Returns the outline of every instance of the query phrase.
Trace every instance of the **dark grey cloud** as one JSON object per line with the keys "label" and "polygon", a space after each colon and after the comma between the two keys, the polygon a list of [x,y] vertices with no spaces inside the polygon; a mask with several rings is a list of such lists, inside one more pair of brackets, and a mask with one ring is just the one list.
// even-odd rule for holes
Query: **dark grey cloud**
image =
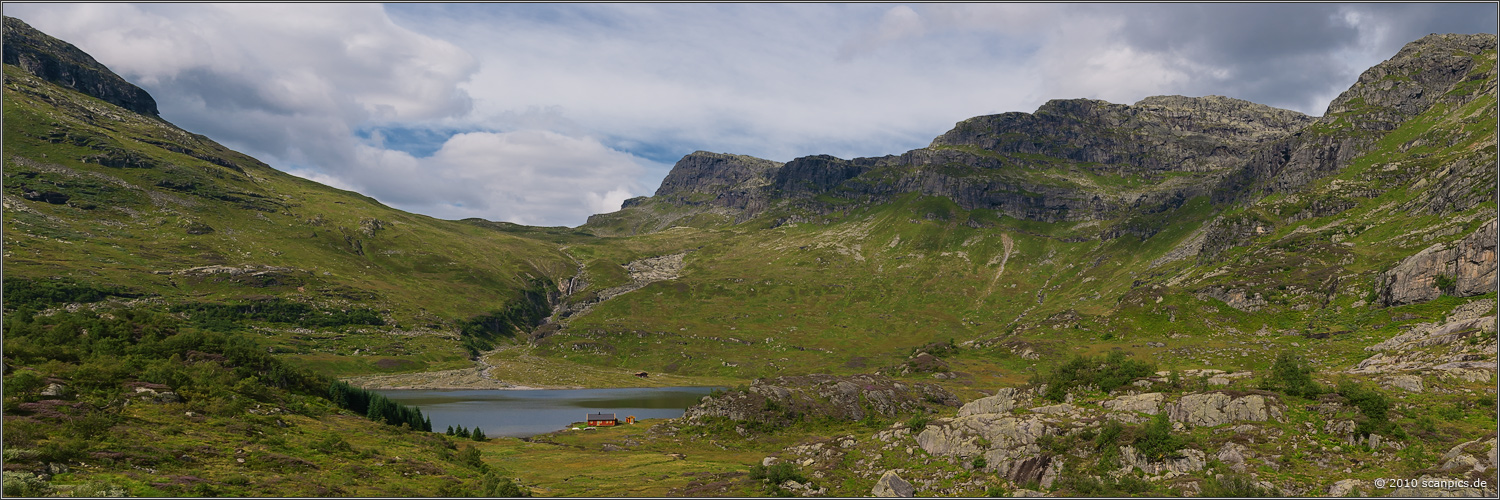
{"label": "dark grey cloud", "polygon": [[1102,6],[1099,11],[1117,16],[1125,22],[1117,32],[1118,42],[1147,52],[1169,55],[1181,61],[1180,67],[1192,76],[1179,88],[1187,94],[1217,93],[1320,115],[1330,97],[1350,86],[1364,69],[1394,54],[1404,44],[1431,33],[1474,33],[1495,31],[1496,9],[1495,4],[1310,4],[1292,3],[1288,4],[1166,4]]}

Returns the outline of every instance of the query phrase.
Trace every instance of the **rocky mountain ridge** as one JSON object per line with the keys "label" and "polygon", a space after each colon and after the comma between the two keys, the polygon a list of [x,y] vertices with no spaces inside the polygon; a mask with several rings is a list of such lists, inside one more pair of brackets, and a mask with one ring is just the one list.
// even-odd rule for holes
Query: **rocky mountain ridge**
{"label": "rocky mountain ridge", "polygon": [[[787,212],[780,219],[797,220],[885,202],[906,193],[947,197],[966,210],[985,209],[1027,221],[1105,221],[1097,236],[1106,239],[1128,233],[1147,238],[1161,228],[1127,224],[1131,217],[1175,210],[1187,199],[1208,195],[1221,207],[1247,203],[1273,193],[1293,191],[1337,171],[1370,147],[1378,136],[1438,103],[1463,104],[1483,92],[1459,91],[1486,78],[1474,71],[1482,52],[1494,49],[1494,35],[1430,35],[1410,43],[1390,59],[1369,69],[1318,118],[1223,96],[1153,96],[1129,106],[1088,99],[1052,100],[1031,114],[1016,112],[981,116],[962,121],[924,148],[886,157],[843,159],[826,155],[804,156],[783,164],[746,156],[693,153],[678,161],[655,197],[631,199],[623,208],[626,212],[651,213],[654,205],[670,205],[673,220],[688,212],[717,211],[739,223],[767,212]],[[1220,226],[1210,233],[1210,247],[1244,240]],[[600,227],[627,214],[597,214],[585,227]]]}

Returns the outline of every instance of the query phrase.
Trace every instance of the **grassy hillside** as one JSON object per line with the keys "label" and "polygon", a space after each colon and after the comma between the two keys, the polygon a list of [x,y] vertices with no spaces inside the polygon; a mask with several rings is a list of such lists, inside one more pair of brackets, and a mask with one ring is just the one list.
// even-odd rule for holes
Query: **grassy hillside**
{"label": "grassy hillside", "polygon": [[[444,221],[391,209],[365,196],[328,187],[271,169],[262,163],[158,120],[131,113],[83,94],[51,85],[13,66],[5,66],[5,202],[7,285],[65,279],[74,287],[115,289],[114,298],[177,305],[303,304],[315,311],[300,321],[250,321],[271,347],[309,366],[325,364],[337,372],[411,371],[468,365],[453,335],[466,320],[530,301],[524,291],[543,297],[577,267],[555,244],[457,221]],[[350,312],[363,312],[366,319],[352,323],[328,317]]]}

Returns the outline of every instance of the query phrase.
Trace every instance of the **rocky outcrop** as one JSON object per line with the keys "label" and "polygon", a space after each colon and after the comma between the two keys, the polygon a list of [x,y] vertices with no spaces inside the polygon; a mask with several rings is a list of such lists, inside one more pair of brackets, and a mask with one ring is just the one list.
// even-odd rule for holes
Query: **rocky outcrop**
{"label": "rocky outcrop", "polygon": [[1286,135],[1310,123],[1313,119],[1299,113],[1221,96],[1192,97],[1174,96],[1156,96],[1146,98],[1132,106],[1087,99],[1051,100],[1032,114],[1014,112],[969,118],[934,140],[932,146],[972,146],[983,150],[1004,153],[1040,154],[1082,163],[1097,163],[1134,172],[1165,171],[1212,171],[1232,166],[1253,145]]}
{"label": "rocky outcrop", "polygon": [[1006,413],[1018,406],[1018,391],[1010,386],[998,390],[995,395],[977,399],[963,405],[960,409],[957,416],[964,417],[979,414],[991,414]]}
{"label": "rocky outcrop", "polygon": [[1496,267],[1496,221],[1492,219],[1469,235],[1452,244],[1436,244],[1402,261],[1381,275],[1380,303],[1387,307],[1428,301],[1445,294],[1462,297],[1479,295],[1495,291]]}
{"label": "rocky outcrop", "polygon": [[1214,299],[1223,302],[1227,305],[1236,309],[1247,312],[1256,312],[1267,303],[1259,293],[1252,294],[1241,289],[1229,289],[1219,286],[1211,286],[1198,291],[1195,295],[1201,300]]}
{"label": "rocky outcrop", "polygon": [[[1496,316],[1471,317],[1458,310],[1453,320],[1442,324],[1422,323],[1411,326],[1408,331],[1364,349],[1375,354],[1346,371],[1351,374],[1372,375],[1394,375],[1385,379],[1386,384],[1419,393],[1424,387],[1420,378],[1405,373],[1432,373],[1473,382],[1492,380],[1496,370],[1495,354],[1496,346],[1492,336],[1481,342],[1469,342],[1470,337],[1486,338],[1486,334],[1496,331]],[[1478,301],[1479,308],[1459,308],[1490,310],[1493,306],[1493,301]],[[1427,348],[1436,346],[1452,346],[1445,350],[1437,351]]]}
{"label": "rocky outcrop", "polygon": [[1018,462],[1039,456],[1041,451],[1036,442],[1041,436],[1056,433],[1045,417],[1039,415],[1013,416],[998,414],[978,414],[952,419],[941,419],[930,424],[916,438],[919,446],[931,455],[963,458],[981,456],[985,458],[990,467],[999,471],[1018,466]]}
{"label": "rocky outcrop", "polygon": [[886,471],[872,488],[871,495],[877,497],[912,497],[914,494],[914,489],[912,485],[898,476],[894,471]]}
{"label": "rocky outcrop", "polygon": [[826,417],[854,421],[861,420],[871,413],[889,418],[917,412],[924,412],[944,406],[959,407],[959,400],[944,388],[928,383],[903,383],[878,375],[833,376],[828,374],[754,380],[746,391],[733,391],[720,396],[705,396],[701,403],[688,409],[683,416],[691,422],[707,417],[726,417],[733,420],[781,423],[803,417]]}
{"label": "rocky outcrop", "polygon": [[1145,474],[1153,476],[1164,476],[1168,479],[1188,473],[1202,470],[1207,463],[1205,453],[1199,450],[1191,449],[1179,450],[1176,455],[1159,461],[1151,461],[1131,446],[1121,446],[1121,458],[1122,470],[1128,472],[1136,468],[1141,469]]}
{"label": "rocky outcrop", "polygon": [[73,45],[40,32],[17,18],[4,17],[3,64],[13,65],[50,82],[94,97],[146,116],[158,117],[157,103],[146,91],[128,82]]}
{"label": "rocky outcrop", "polygon": [[674,166],[655,193],[655,197],[687,205],[704,204],[760,212],[766,205],[764,187],[770,184],[784,164],[750,156],[725,154],[698,151],[682,157]]}
{"label": "rocky outcrop", "polygon": [[1122,396],[1100,403],[1104,408],[1115,411],[1136,412],[1154,415],[1160,412],[1161,405],[1165,398],[1164,393],[1146,393],[1144,394]]}
{"label": "rocky outcrop", "polygon": [[1166,404],[1166,412],[1170,420],[1192,426],[1212,427],[1238,421],[1266,421],[1280,418],[1283,413],[1274,398],[1257,394],[1237,396],[1221,392],[1187,394],[1177,401]]}

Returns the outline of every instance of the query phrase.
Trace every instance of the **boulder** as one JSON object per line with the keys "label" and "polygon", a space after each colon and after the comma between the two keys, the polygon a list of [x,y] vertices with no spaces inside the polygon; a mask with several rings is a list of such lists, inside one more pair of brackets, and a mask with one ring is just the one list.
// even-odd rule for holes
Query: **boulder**
{"label": "boulder", "polygon": [[893,471],[887,470],[881,477],[871,491],[872,496],[879,497],[912,497],[914,494],[914,488],[910,483],[901,478]]}
{"label": "boulder", "polygon": [[1005,413],[1017,407],[1017,392],[1015,388],[1007,387],[997,391],[995,395],[974,400],[961,407],[958,413],[959,417],[981,414]]}
{"label": "boulder", "polygon": [[67,386],[56,382],[48,384],[40,393],[40,396],[49,397],[66,397],[69,393]]}
{"label": "boulder", "polygon": [[1153,415],[1159,413],[1161,404],[1165,399],[1165,395],[1161,393],[1147,393],[1135,395],[1121,396],[1111,400],[1102,402],[1101,406],[1110,410],[1119,411],[1138,412]]}
{"label": "boulder", "polygon": [[1410,392],[1421,393],[1424,388],[1421,377],[1414,375],[1397,375],[1388,379],[1388,385],[1394,387],[1400,388]]}
{"label": "boulder", "polygon": [[1211,427],[1237,421],[1266,421],[1279,418],[1282,412],[1272,399],[1265,396],[1255,394],[1236,397],[1222,392],[1189,394],[1184,396],[1176,402],[1167,404],[1166,409],[1169,419],[1186,425]]}
{"label": "boulder", "polygon": [[1215,456],[1219,461],[1229,465],[1231,469],[1237,472],[1244,472],[1246,467],[1246,455],[1249,454],[1249,449],[1244,446],[1233,442],[1224,445]]}
{"label": "boulder", "polygon": [[1158,462],[1150,461],[1133,447],[1128,445],[1120,447],[1122,471],[1129,472],[1135,468],[1139,468],[1148,475],[1164,475],[1169,478],[1201,470],[1206,466],[1206,454],[1200,450],[1190,449],[1178,450],[1180,455],[1176,458],[1167,458]]}
{"label": "boulder", "polygon": [[988,462],[997,464],[1019,458],[1034,456],[1041,450],[1035,443],[1040,436],[1052,433],[1042,416],[1034,415],[1018,417],[996,414],[981,414],[951,419],[939,420],[931,424],[917,436],[918,445],[933,456],[968,457],[983,454]]}
{"label": "boulder", "polygon": [[1327,496],[1332,497],[1343,497],[1348,496],[1352,493],[1357,494],[1363,494],[1359,487],[1363,485],[1365,481],[1354,479],[1345,479],[1336,482],[1330,487]]}

